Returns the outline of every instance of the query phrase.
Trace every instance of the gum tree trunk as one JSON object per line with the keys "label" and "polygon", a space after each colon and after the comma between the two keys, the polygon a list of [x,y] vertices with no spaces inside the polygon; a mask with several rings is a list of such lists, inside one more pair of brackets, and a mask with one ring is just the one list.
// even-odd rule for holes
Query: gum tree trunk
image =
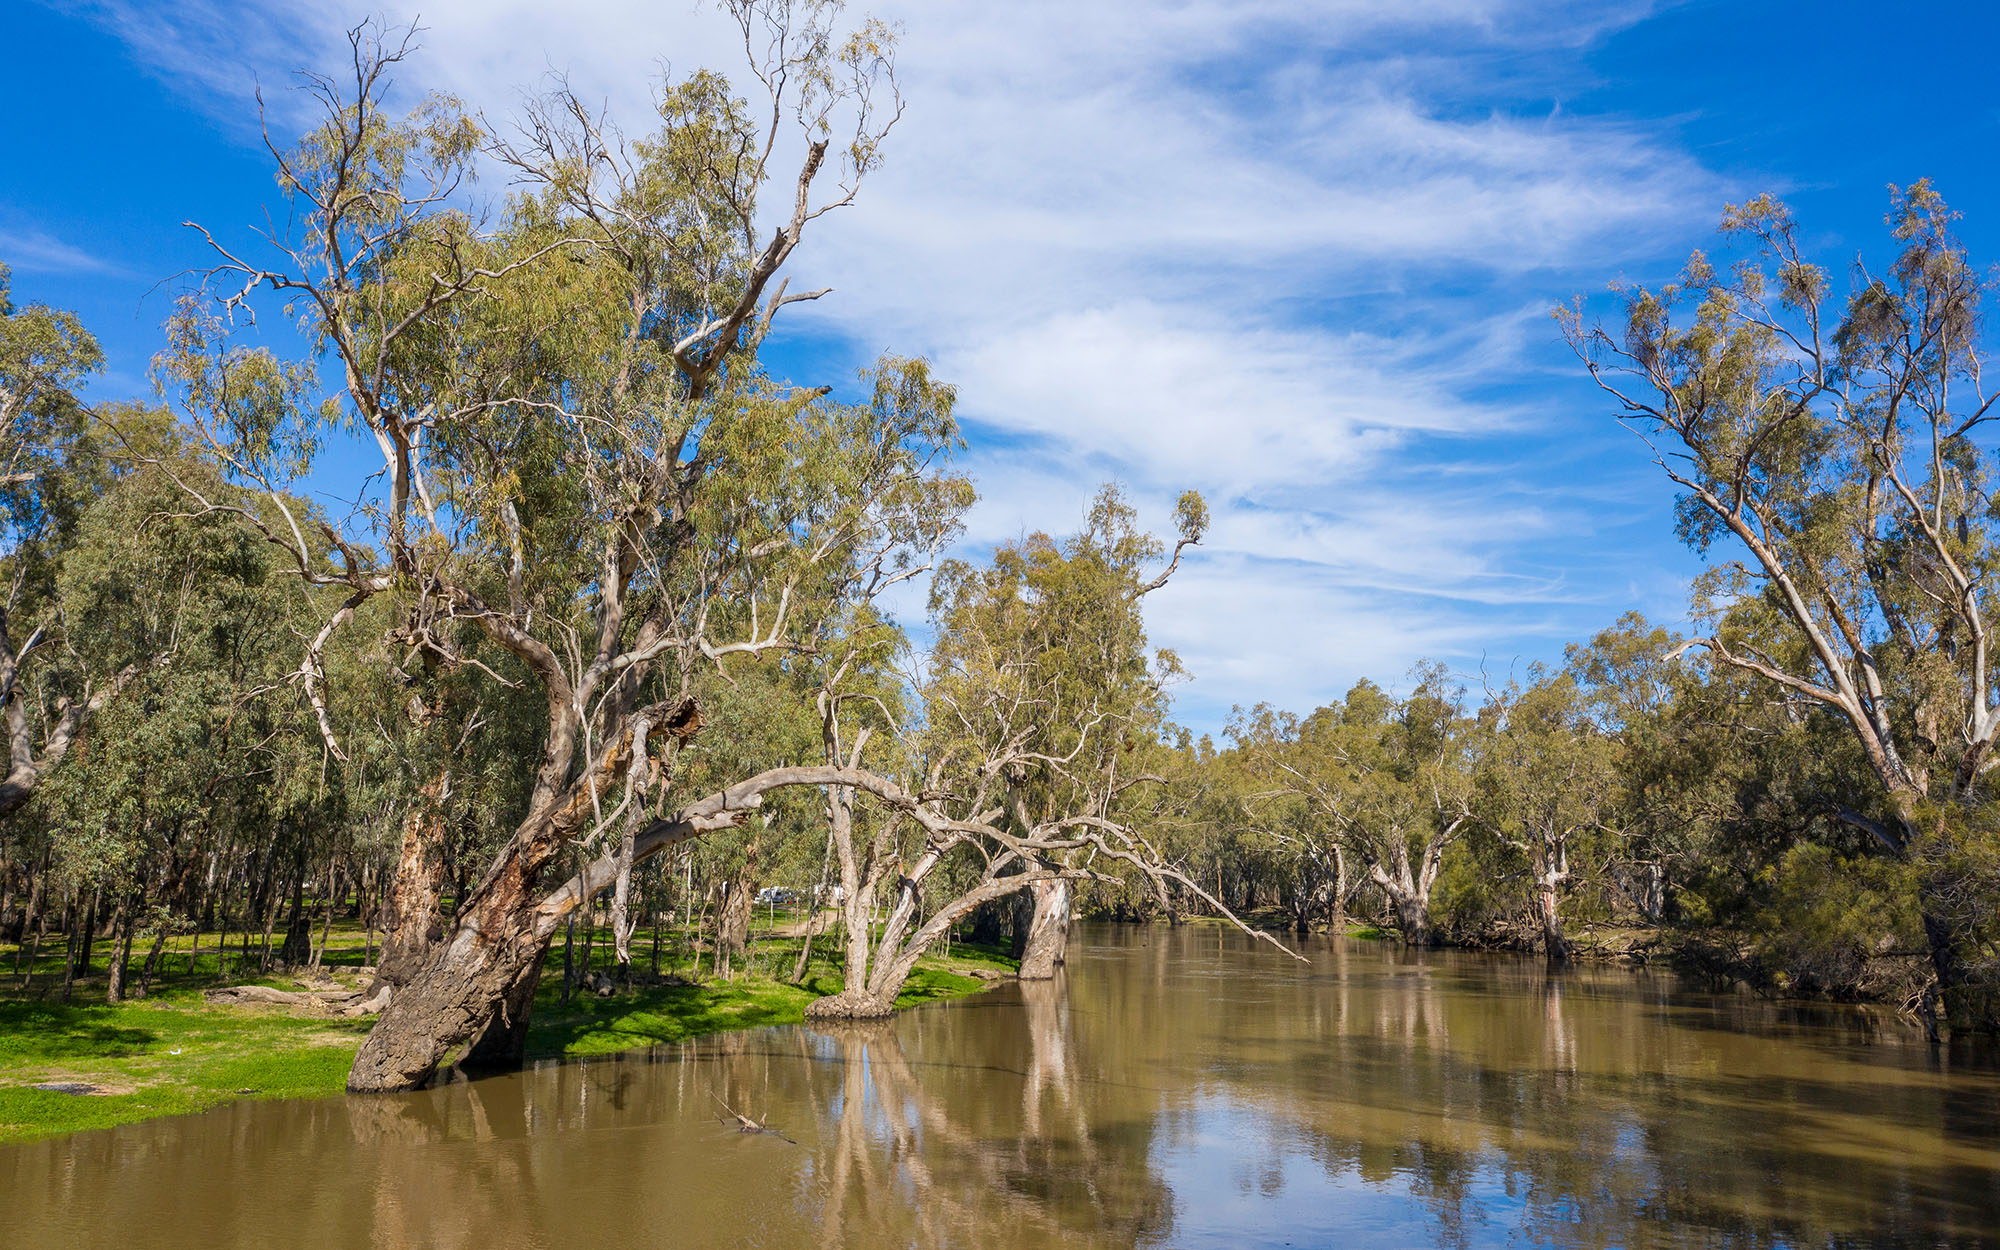
{"label": "gum tree trunk", "polygon": [[441,934],[438,915],[440,881],[439,862],[434,850],[443,833],[434,803],[444,784],[442,779],[429,784],[407,817],[398,863],[382,918],[383,937],[381,953],[377,963],[377,982],[399,987],[408,983],[421,967]]}
{"label": "gum tree trunk", "polygon": [[132,941],[132,901],[120,899],[113,917],[108,969],[107,1002],[114,1005],[121,1003],[125,998],[124,988]]}
{"label": "gum tree trunk", "polygon": [[1398,930],[1410,947],[1427,948],[1434,944],[1429,920],[1427,900],[1413,895],[1398,897],[1392,895]]}
{"label": "gum tree trunk", "polygon": [[[740,824],[743,811],[754,810],[766,790],[793,783],[794,771],[781,768],[690,805],[672,819],[656,821],[637,837],[629,860],[614,846],[567,880],[548,880],[549,872],[576,838],[593,826],[595,806],[588,788],[579,784],[564,790],[559,802],[540,805],[516,831],[485,876],[457,909],[449,934],[430,951],[410,981],[394,993],[349,1070],[348,1089],[356,1093],[420,1089],[452,1054],[473,1041],[475,1062],[518,1061],[543,960],[554,937],[572,912],[615,882],[621,868],[704,833]],[[622,773],[628,742],[610,747],[596,769],[597,779],[615,781]]]}
{"label": "gum tree trunk", "polygon": [[1538,881],[1538,912],[1543,935],[1544,952],[1548,963],[1552,965],[1567,963],[1570,957],[1570,949],[1565,936],[1559,908],[1559,879],[1552,873],[1543,873]]}
{"label": "gum tree trunk", "polygon": [[1047,980],[1054,977],[1056,968],[1065,962],[1072,894],[1071,883],[1066,878],[1036,882],[1029,887],[1033,908],[1018,974],[1021,980]]}
{"label": "gum tree trunk", "polygon": [[1434,944],[1427,908],[1440,870],[1443,852],[1463,827],[1468,817],[1460,815],[1436,830],[1430,831],[1421,843],[1417,863],[1412,863],[1408,839],[1399,831],[1393,831],[1384,841],[1386,854],[1369,865],[1369,875],[1393,904],[1398,931],[1409,945],[1423,947]]}
{"label": "gum tree trunk", "polygon": [[347,1079],[350,1092],[375,1092],[417,1088],[427,1083],[455,1049],[480,1036],[501,1013],[501,1004],[522,1005],[522,986],[533,977],[558,926],[575,903],[559,910],[540,905],[540,875],[558,856],[565,838],[554,812],[532,816],[508,844],[485,879],[459,909],[451,935],[428,953],[417,971],[392,997],[359,1053]]}
{"label": "gum tree trunk", "polygon": [[1560,908],[1562,886],[1569,876],[1567,852],[1568,832],[1544,829],[1532,845],[1532,863],[1535,873],[1538,918],[1546,960],[1551,966],[1569,962],[1571,950],[1565,934]]}
{"label": "gum tree trunk", "polygon": [[506,1071],[519,1068],[525,1060],[534,999],[543,969],[543,962],[538,959],[529,965],[503,999],[497,1012],[467,1051],[462,1063],[465,1068],[484,1071]]}
{"label": "gum tree trunk", "polygon": [[[1054,879],[1049,875],[1025,874],[989,879],[945,904],[920,926],[914,926],[919,902],[918,887],[942,858],[935,850],[926,854],[902,881],[897,900],[882,926],[880,937],[870,946],[864,929],[858,943],[850,936],[848,963],[850,979],[841,993],[810,1002],[804,1011],[808,1020],[858,1020],[882,1018],[892,1014],[896,1000],[919,959],[959,921],[982,905]],[[855,976],[857,961],[866,975]]]}

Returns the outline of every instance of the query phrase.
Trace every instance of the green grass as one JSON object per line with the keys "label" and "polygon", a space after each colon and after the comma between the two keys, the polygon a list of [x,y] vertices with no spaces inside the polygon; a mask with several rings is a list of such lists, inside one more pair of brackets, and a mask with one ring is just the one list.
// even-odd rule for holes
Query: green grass
{"label": "green grass", "polygon": [[[151,1000],[117,1006],[0,1001],[0,1142],[28,1139],[197,1110],[240,1097],[287,1097],[338,1091],[366,1029],[366,1023],[294,1017],[271,1009],[217,1008],[198,1003]],[[112,1092],[82,1096],[33,1088],[36,1083],[83,1082]]]}
{"label": "green grass", "polygon": [[[661,987],[608,998],[578,997],[565,1004],[540,1000],[529,1032],[529,1057],[594,1055],[681,1041],[700,1035],[745,1028],[799,1023],[809,1002],[838,991],[844,982],[840,975],[817,971],[798,986],[761,976],[678,987]],[[919,967],[896,1000],[898,1008],[975,992],[986,983],[939,967]]]}
{"label": "green grass", "polygon": [[[56,1002],[61,980],[60,941],[39,960],[30,989],[23,995],[19,977],[0,977],[0,1143],[24,1141],[197,1110],[238,1099],[337,1095],[371,1021],[300,1016],[280,1007],[208,1005],[200,992],[211,985],[257,982],[290,989],[289,976],[259,976],[232,951],[227,969],[217,969],[212,950],[204,951],[190,974],[183,941],[148,998],[112,1006],[103,1002],[108,943],[100,943],[92,962],[97,974],[73,985],[71,1002]],[[838,991],[843,983],[830,943],[821,940],[803,986],[785,983],[797,956],[798,940],[760,937],[747,964],[733,979],[641,986],[604,998],[580,992],[563,1003],[560,942],[552,953],[528,1039],[530,1057],[597,1055],[735,1029],[798,1023],[811,1000]],[[957,944],[948,956],[936,950],[921,963],[898,998],[899,1007],[976,992],[987,983],[964,973],[976,968],[1010,971],[1014,962],[997,951]],[[323,966],[335,974],[362,963],[361,934],[336,928]],[[663,948],[662,972],[688,973],[686,954],[671,945]],[[80,1095],[32,1088],[58,1081],[94,1085],[104,1092]],[[650,967],[649,938],[640,934],[632,947],[635,968]],[[13,949],[0,947],[0,973],[12,966]],[[602,945],[593,962],[602,970]]]}

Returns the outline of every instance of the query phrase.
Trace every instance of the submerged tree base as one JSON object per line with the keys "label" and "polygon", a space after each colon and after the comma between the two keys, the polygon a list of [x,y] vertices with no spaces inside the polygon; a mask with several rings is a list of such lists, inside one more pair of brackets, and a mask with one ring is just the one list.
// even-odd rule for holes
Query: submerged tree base
{"label": "submerged tree base", "polygon": [[806,1020],[870,1020],[888,1018],[895,1010],[894,1003],[866,991],[844,991],[818,999],[807,1005],[804,1014]]}

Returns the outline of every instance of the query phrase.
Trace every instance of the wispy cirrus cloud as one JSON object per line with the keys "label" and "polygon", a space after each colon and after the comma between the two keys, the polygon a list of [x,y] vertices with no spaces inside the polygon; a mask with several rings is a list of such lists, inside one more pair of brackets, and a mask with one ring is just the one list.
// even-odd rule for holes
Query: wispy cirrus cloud
{"label": "wispy cirrus cloud", "polygon": [[[971,521],[976,543],[1074,525],[1096,483],[1116,477],[1160,527],[1180,489],[1203,489],[1216,519],[1203,551],[1151,605],[1155,640],[1175,647],[1196,676],[1181,696],[1189,719],[1213,726],[1230,703],[1267,697],[1302,707],[1332,696],[1361,672],[1393,676],[1422,654],[1473,664],[1482,652],[1541,654],[1608,616],[1636,579],[1588,540],[1645,507],[1602,482],[1600,451],[1621,436],[1581,420],[1577,395],[1551,400],[1548,304],[1687,234],[1729,189],[1656,123],[1562,108],[1590,79],[1582,54],[1597,40],[1644,20],[1652,6],[1504,0],[1020,3],[1001,5],[888,3],[876,12],[902,23],[901,80],[910,107],[860,205],[826,219],[797,259],[801,282],[837,291],[792,320],[818,350],[858,364],[887,349],[930,355],[960,387],[984,500]],[[640,132],[655,70],[740,62],[732,30],[711,9],[613,0],[568,5],[559,24],[527,0],[443,0],[423,6],[424,51],[402,78],[455,92],[497,117],[553,70]],[[298,64],[338,66],[344,28],[376,12],[373,1],[285,9],[197,0],[172,7],[94,0],[78,9],[123,36],[139,57],[238,119],[252,80],[271,86]]]}
{"label": "wispy cirrus cloud", "polygon": [[0,262],[20,272],[79,275],[111,275],[126,272],[118,263],[90,249],[72,244],[46,231],[30,226],[18,226],[0,222]]}

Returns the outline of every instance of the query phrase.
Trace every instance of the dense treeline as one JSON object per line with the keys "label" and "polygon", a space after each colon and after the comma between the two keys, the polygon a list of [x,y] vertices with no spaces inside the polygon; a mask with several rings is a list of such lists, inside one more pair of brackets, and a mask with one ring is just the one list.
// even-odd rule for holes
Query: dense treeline
{"label": "dense treeline", "polygon": [[[1920,879],[1840,814],[1870,787],[1854,746],[1832,718],[1777,701],[1757,679],[1676,657],[1683,641],[1633,615],[1570,651],[1562,667],[1535,667],[1476,696],[1439,666],[1420,666],[1401,696],[1362,680],[1341,700],[1302,718],[1263,707],[1237,713],[1220,745],[1205,738],[1177,751],[1172,846],[1232,906],[1278,912],[1298,931],[1375,924],[1407,942],[1494,945],[1543,952],[1553,963],[1591,953],[1672,959],[1791,991],[1886,998],[1920,1011],[1934,980],[1922,917]],[[1993,975],[1991,935],[1967,914],[1965,989]]]}
{"label": "dense treeline", "polygon": [[[1976,316],[1979,288],[1928,186],[1897,198],[1895,264],[1836,307],[1775,203],[1732,209],[1727,228],[1753,252],[1724,279],[1701,256],[1663,292],[1632,291],[1618,336],[1564,313],[1564,331],[1680,489],[1682,535],[1711,561],[1694,605],[1709,634],[1682,639],[1630,615],[1548,668],[1465,676],[1433,663],[1305,714],[1239,709],[1218,743],[1169,722],[1174,656],[1149,648],[1142,609],[1208,527],[1199,495],[1181,498],[1172,546],[1146,533],[1118,489],[1106,487],[1070,536],[1031,535],[975,561],[951,554],[973,489],[951,470],[956,394],[921,361],[885,356],[848,400],[773,376],[759,352],[792,294],[781,271],[819,217],[850,205],[897,117],[890,32],[871,23],[839,36],[826,5],[727,4],[744,30],[756,102],[708,72],[661,84],[656,130],[630,142],[562,88],[499,131],[444,97],[392,114],[388,81],[409,50],[356,31],[352,79],[308,78],[322,122],[276,159],[290,230],[250,245],[209,237],[215,265],[167,325],[154,405],[83,402],[101,352],[73,315],[0,297],[1,686],[11,756],[0,794],[0,928],[28,990],[39,951],[61,942],[67,996],[110,936],[109,997],[143,992],[165,959],[211,951],[225,976],[313,965],[335,920],[362,926],[378,974],[366,1006],[383,1014],[350,1079],[356,1089],[418,1085],[452,1054],[516,1055],[549,952],[561,942],[566,979],[598,954],[634,977],[634,933],[680,925],[723,976],[742,958],[759,888],[780,884],[829,903],[806,921],[801,974],[816,941],[836,946],[846,982],[822,1014],[881,1015],[924,950],[959,933],[1015,940],[1025,977],[1052,976],[1075,908],[1127,918],[1277,912],[1297,931],[1373,921],[1408,942],[1509,943],[1561,961],[1588,950],[1656,951],[1796,990],[1889,997],[1934,1020],[1992,1023],[2000,849],[1983,795],[1997,733],[1985,574],[1992,546]],[[915,648],[882,596],[929,581],[929,645]],[[472,212],[464,185],[482,164],[506,171],[507,198]],[[290,359],[248,329],[252,310],[304,332]]]}

